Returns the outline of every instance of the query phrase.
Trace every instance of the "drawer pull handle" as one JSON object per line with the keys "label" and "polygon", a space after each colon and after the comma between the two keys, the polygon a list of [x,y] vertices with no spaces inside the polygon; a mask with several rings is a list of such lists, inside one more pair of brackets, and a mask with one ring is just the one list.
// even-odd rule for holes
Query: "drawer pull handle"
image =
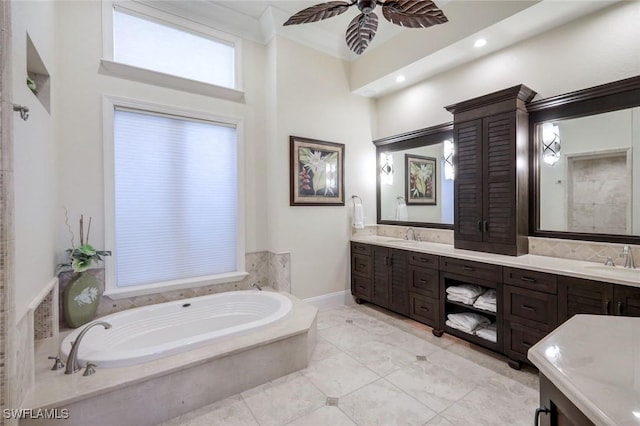
{"label": "drawer pull handle", "polygon": [[474,271],[474,268],[469,266],[463,265],[462,268],[463,270],[470,271]]}
{"label": "drawer pull handle", "polygon": [[362,264],[358,264],[358,267],[361,268],[366,268],[367,265],[363,263]]}
{"label": "drawer pull handle", "polygon": [[366,287],[362,285],[357,286],[361,289],[366,289]]}
{"label": "drawer pull handle", "polygon": [[483,221],[483,224],[484,232],[489,232],[489,225],[488,221]]}
{"label": "drawer pull handle", "polygon": [[603,314],[608,315],[609,315],[610,300],[606,300],[604,301],[603,302]]}
{"label": "drawer pull handle", "polygon": [[422,306],[419,308],[420,310],[429,311],[429,308]]}
{"label": "drawer pull handle", "polygon": [[531,278],[526,276],[522,276],[521,279],[521,280],[525,282],[534,283],[538,281],[534,278]]}
{"label": "drawer pull handle", "polygon": [[522,341],[522,345],[528,348],[529,348],[533,345],[525,341]]}
{"label": "drawer pull handle", "polygon": [[417,259],[419,260],[419,261],[427,263],[429,262],[429,259],[427,258],[421,257]]}
{"label": "drawer pull handle", "polygon": [[427,282],[428,281],[424,279],[420,279],[419,282],[419,283],[426,284]]}
{"label": "drawer pull handle", "polygon": [[527,305],[522,304],[524,305],[521,305],[521,308],[528,311],[535,312],[536,310],[535,308]]}
{"label": "drawer pull handle", "polygon": [[478,232],[482,233],[482,221],[477,221],[477,228]]}
{"label": "drawer pull handle", "polygon": [[542,408],[537,408],[535,412],[534,426],[539,426],[540,413],[541,414],[549,415],[550,411],[548,408],[544,407]]}
{"label": "drawer pull handle", "polygon": [[622,315],[623,308],[623,304],[622,302],[618,302],[616,306],[616,315]]}

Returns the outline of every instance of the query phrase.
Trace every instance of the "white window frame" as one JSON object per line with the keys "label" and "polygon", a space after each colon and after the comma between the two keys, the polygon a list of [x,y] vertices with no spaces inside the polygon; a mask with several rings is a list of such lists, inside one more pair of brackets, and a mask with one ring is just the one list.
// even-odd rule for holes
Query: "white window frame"
{"label": "white window frame", "polygon": [[157,293],[165,291],[227,283],[240,281],[248,275],[245,269],[245,216],[244,189],[245,185],[244,176],[244,127],[243,120],[238,118],[217,116],[201,111],[187,110],[176,107],[111,96],[103,96],[104,173],[105,207],[105,246],[107,250],[115,248],[115,214],[114,137],[114,111],[118,107],[171,116],[178,118],[202,120],[213,122],[235,127],[236,131],[237,155],[237,247],[236,260],[237,270],[233,272],[206,277],[198,277],[159,283],[118,288],[116,284],[115,262],[105,258],[105,290],[104,294],[114,299]]}
{"label": "white window frame", "polygon": [[[102,57],[99,70],[103,74],[194,93],[201,94],[238,102],[244,102],[244,97],[242,77],[242,39],[188,19],[142,4],[126,0],[102,0]],[[113,35],[113,13],[114,9],[140,17],[154,22],[230,45],[234,46],[234,81],[235,87],[231,88],[226,87],[121,63],[114,61]]]}

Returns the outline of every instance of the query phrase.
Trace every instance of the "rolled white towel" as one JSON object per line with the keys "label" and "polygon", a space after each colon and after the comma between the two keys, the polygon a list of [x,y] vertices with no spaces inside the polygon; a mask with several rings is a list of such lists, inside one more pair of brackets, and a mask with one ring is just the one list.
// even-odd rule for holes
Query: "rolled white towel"
{"label": "rolled white towel", "polygon": [[447,300],[463,303],[469,305],[473,305],[476,300],[475,296],[470,298],[460,294],[452,293],[448,293],[447,296]]}
{"label": "rolled white towel", "polygon": [[353,213],[353,227],[357,229],[363,229],[364,227],[364,217],[363,208],[362,204],[354,204]]}
{"label": "rolled white towel", "polygon": [[446,320],[445,323],[448,326],[452,328],[457,329],[464,332],[468,333],[473,334],[473,330],[471,330],[465,327],[465,326],[449,320]]}

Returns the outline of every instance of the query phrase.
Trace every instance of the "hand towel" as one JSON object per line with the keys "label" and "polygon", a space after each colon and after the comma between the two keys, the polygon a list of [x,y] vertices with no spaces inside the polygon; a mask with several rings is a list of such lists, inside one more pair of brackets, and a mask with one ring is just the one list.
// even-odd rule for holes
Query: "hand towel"
{"label": "hand towel", "polygon": [[353,227],[357,229],[363,229],[364,227],[364,217],[363,208],[362,204],[354,204],[353,213]]}
{"label": "hand towel", "polygon": [[446,298],[450,301],[458,302],[469,305],[474,305],[475,307],[474,302],[476,301],[476,297],[467,297],[463,295],[454,293],[448,293]]}
{"label": "hand towel", "polygon": [[478,297],[476,301],[473,304],[474,307],[492,312],[496,312],[497,301],[496,290],[494,289],[489,289]]}
{"label": "hand towel", "polygon": [[401,221],[407,221],[408,219],[408,212],[407,207],[405,203],[399,203],[396,210],[396,220]]}
{"label": "hand towel", "polygon": [[493,323],[485,327],[478,328],[475,332],[476,336],[492,342],[497,342],[497,332],[496,323]]}
{"label": "hand towel", "polygon": [[455,294],[463,296],[469,298],[476,298],[483,293],[486,289],[480,286],[471,284],[459,284],[461,285],[451,286],[447,287],[446,292],[449,294]]}
{"label": "hand towel", "polygon": [[447,319],[456,325],[458,329],[471,333],[481,326],[485,326],[491,324],[490,320],[482,315],[474,313],[468,312],[462,313],[448,314]]}

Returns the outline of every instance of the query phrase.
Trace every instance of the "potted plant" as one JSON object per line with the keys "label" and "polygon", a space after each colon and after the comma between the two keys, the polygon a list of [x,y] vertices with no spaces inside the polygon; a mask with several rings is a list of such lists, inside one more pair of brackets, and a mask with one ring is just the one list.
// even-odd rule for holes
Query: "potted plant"
{"label": "potted plant", "polygon": [[66,250],[69,261],[58,265],[59,269],[70,268],[75,274],[66,287],[63,294],[63,308],[65,320],[70,327],[76,328],[90,321],[95,317],[101,294],[98,279],[88,271],[93,263],[97,264],[104,260],[104,256],[110,256],[112,251],[97,250],[88,242],[91,225],[91,217],[89,220],[85,239],[83,214],[80,218],[80,246],[75,247],[73,233],[70,228],[72,248]]}

